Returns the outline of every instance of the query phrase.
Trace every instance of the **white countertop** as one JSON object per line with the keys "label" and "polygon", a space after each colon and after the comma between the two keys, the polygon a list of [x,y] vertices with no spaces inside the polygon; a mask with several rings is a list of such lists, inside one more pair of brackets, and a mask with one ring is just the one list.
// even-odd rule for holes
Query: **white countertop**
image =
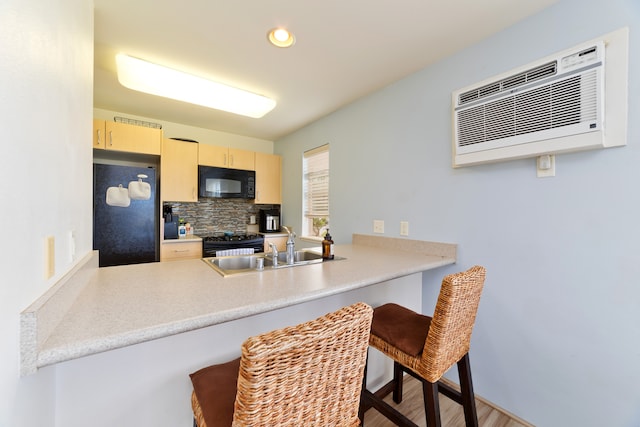
{"label": "white countertop", "polygon": [[[224,278],[200,259],[99,268],[91,275],[68,309],[45,336],[36,330],[35,367],[23,366],[23,372],[32,372],[39,367],[217,324],[339,293],[454,263],[456,250],[456,245],[385,238],[397,244],[390,249],[369,244],[371,237],[362,235],[361,244],[337,245],[334,252],[344,259],[303,266],[252,272]],[[47,301],[34,303],[35,317],[44,318],[38,312]],[[409,251],[399,250],[398,245],[402,246]],[[445,250],[437,250],[440,244]],[[28,308],[23,314],[30,314]]]}

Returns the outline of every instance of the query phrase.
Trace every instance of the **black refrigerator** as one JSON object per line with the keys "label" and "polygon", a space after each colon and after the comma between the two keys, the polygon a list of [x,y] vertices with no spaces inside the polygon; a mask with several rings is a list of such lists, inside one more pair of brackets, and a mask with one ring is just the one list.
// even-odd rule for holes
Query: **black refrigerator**
{"label": "black refrigerator", "polygon": [[153,167],[94,164],[94,197],[93,248],[99,251],[99,267],[150,262],[158,261],[158,203],[156,191],[156,171]]}

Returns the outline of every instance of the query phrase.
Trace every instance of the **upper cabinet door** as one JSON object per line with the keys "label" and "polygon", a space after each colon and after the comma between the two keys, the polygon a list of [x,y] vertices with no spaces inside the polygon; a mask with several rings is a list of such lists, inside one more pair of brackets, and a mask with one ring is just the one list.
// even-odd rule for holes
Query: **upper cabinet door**
{"label": "upper cabinet door", "polygon": [[161,151],[162,137],[162,130],[158,129],[139,126],[96,119],[93,119],[93,148],[100,149],[156,155],[160,155]]}
{"label": "upper cabinet door", "polygon": [[255,170],[255,159],[253,151],[217,146],[201,143],[199,144],[198,163],[201,165],[226,168],[248,170]]}
{"label": "upper cabinet door", "polygon": [[256,187],[256,193],[255,204],[281,204],[281,156],[256,152],[255,157]]}
{"label": "upper cabinet door", "polygon": [[234,169],[251,170],[255,170],[255,153],[252,151],[237,149],[233,148],[229,148],[229,167]]}
{"label": "upper cabinet door", "polygon": [[106,139],[105,141],[106,149],[111,150],[159,155],[161,154],[162,134],[162,130],[158,129],[107,121],[106,124]]}
{"label": "upper cabinet door", "polygon": [[198,164],[208,166],[229,168],[229,156],[227,147],[223,147],[215,146],[207,144],[199,143],[198,146]]}
{"label": "upper cabinet door", "polygon": [[169,139],[164,139],[162,144],[161,167],[161,201],[198,202],[198,144],[189,142]]}
{"label": "upper cabinet door", "polygon": [[93,148],[98,149],[105,149],[105,134],[106,130],[105,125],[105,120],[93,119]]}

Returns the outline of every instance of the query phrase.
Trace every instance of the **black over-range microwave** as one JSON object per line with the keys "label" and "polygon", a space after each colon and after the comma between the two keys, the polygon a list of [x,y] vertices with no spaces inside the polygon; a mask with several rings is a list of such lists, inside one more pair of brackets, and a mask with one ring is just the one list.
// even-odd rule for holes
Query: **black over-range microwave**
{"label": "black over-range microwave", "polygon": [[234,198],[255,199],[255,171],[242,170],[203,166],[198,166],[199,176],[199,197],[222,198]]}

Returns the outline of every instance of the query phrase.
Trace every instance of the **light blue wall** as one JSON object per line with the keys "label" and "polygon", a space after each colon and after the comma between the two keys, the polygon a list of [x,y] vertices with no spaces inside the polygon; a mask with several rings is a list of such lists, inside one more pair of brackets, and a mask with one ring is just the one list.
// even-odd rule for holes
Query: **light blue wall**
{"label": "light blue wall", "polygon": [[[424,276],[424,313],[431,313],[442,275],[478,263],[488,267],[487,281],[474,333],[471,356],[476,393],[538,426],[640,426],[640,256],[638,252],[640,211],[639,79],[640,3],[636,0],[561,0],[557,5],[499,34],[377,92],[275,143],[275,152],[283,156],[283,221],[300,229],[301,158],[303,150],[331,143],[331,233],[336,243],[349,242],[352,233],[372,234],[372,219],[385,219],[387,236],[399,237],[399,221],[410,222],[410,238],[459,243],[459,264]],[[625,26],[630,27],[629,114],[628,147],[556,156],[556,177],[537,179],[534,158],[458,169],[451,169],[451,95],[452,91]]]}

